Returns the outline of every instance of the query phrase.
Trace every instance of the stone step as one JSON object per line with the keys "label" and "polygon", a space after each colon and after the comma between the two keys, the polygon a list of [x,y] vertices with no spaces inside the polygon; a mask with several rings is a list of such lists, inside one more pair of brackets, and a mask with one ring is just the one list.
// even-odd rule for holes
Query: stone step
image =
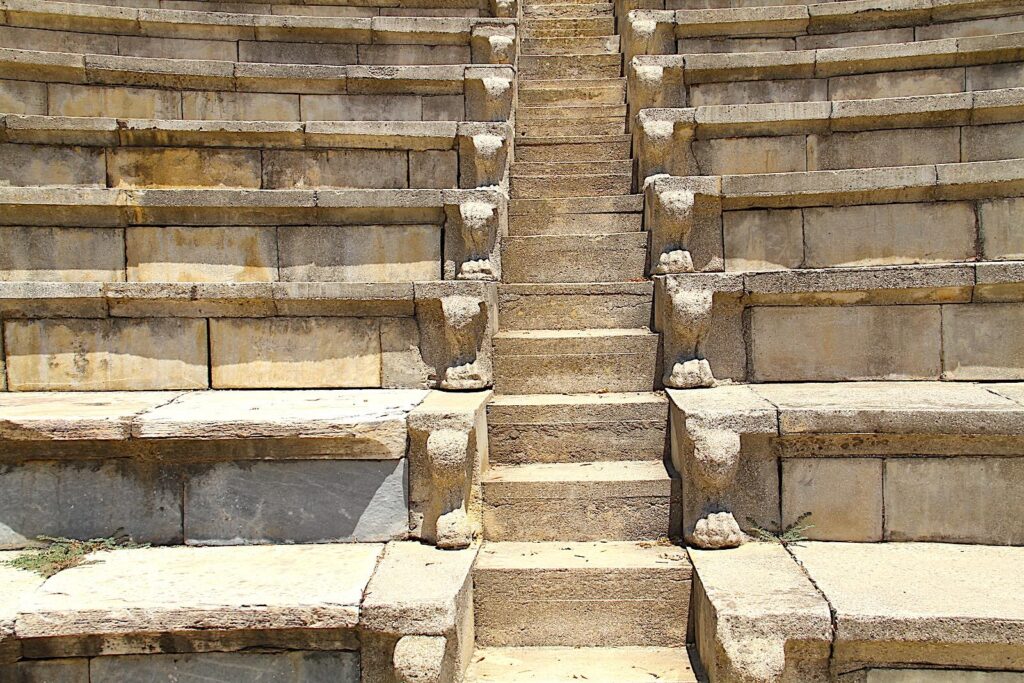
{"label": "stone step", "polygon": [[571,283],[635,281],[644,277],[647,254],[648,235],[644,231],[604,235],[547,235],[507,238],[502,243],[503,281],[510,283]]}
{"label": "stone step", "polygon": [[668,405],[664,395],[652,392],[560,395],[541,394],[494,397],[488,406],[489,459],[492,464],[521,464],[533,462],[570,462],[616,460],[661,460],[666,449]]}
{"label": "stone step", "polygon": [[521,80],[526,81],[537,79],[567,79],[580,78],[591,79],[608,77],[613,78],[621,76],[622,58],[619,53],[590,55],[584,54],[558,55],[524,55],[519,57],[518,72]]}
{"label": "stone step", "polygon": [[486,647],[477,649],[467,674],[466,683],[578,683],[583,680],[592,683],[694,683],[699,680],[694,673],[688,650],[683,648],[630,647],[582,648],[558,647],[537,647],[515,648]]}
{"label": "stone step", "polygon": [[495,335],[495,388],[500,394],[542,393],[586,393],[650,391],[654,389],[659,336],[646,329],[605,329],[601,330],[538,330],[501,332]]}
{"label": "stone step", "polygon": [[537,137],[541,138],[593,136],[606,135],[617,135],[625,133],[626,125],[626,117],[614,116],[615,117],[578,120],[542,120],[516,123],[516,137]]}
{"label": "stone step", "polygon": [[632,172],[615,174],[576,175],[518,176],[510,179],[510,198],[570,197],[578,196],[591,197],[595,196],[628,195],[632,188]]}
{"label": "stone step", "polygon": [[558,162],[581,161],[621,160],[630,159],[632,141],[630,135],[613,135],[585,136],[576,137],[536,138],[525,136],[516,138],[515,159],[521,162]]}
{"label": "stone step", "polygon": [[622,175],[632,173],[632,160],[625,160],[594,161],[564,162],[514,162],[511,166],[510,174],[512,178],[539,176],[570,176],[603,175],[611,174]]}
{"label": "stone step", "polygon": [[525,20],[521,23],[522,36],[529,38],[563,38],[607,36],[616,34],[615,17],[589,17],[587,18],[536,18]]}
{"label": "stone step", "polygon": [[626,195],[622,196],[565,198],[529,199],[517,199],[509,202],[509,215],[538,214],[591,214],[641,212],[643,208],[643,195]]}
{"label": "stone step", "polygon": [[574,3],[577,4],[605,4],[605,0],[532,0],[529,3],[524,5],[524,7],[534,7],[546,5],[558,5]]}
{"label": "stone step", "polygon": [[628,461],[573,464],[560,463],[499,466],[491,468],[481,476],[484,535],[490,541],[636,541],[662,539],[670,534],[674,494],[672,480],[661,462]]}
{"label": "stone step", "polygon": [[595,17],[614,17],[614,5],[610,3],[553,3],[529,6],[523,6],[522,14],[524,27],[530,25],[534,19],[586,18]]}
{"label": "stone step", "polygon": [[581,329],[642,328],[650,325],[653,288],[652,282],[629,282],[625,283],[545,284],[499,284],[499,310],[502,330],[539,329]]}
{"label": "stone step", "polygon": [[496,542],[483,544],[473,571],[474,593],[474,623],[478,646],[567,646],[584,647],[637,646],[685,647],[692,569],[686,551],[678,546],[635,542]]}
{"label": "stone step", "polygon": [[576,120],[603,119],[614,117],[620,117],[624,119],[627,115],[627,107],[623,104],[617,105],[546,106],[536,107],[518,107],[516,117],[519,122],[532,121],[544,121],[548,119],[559,120],[572,119]]}
{"label": "stone step", "polygon": [[547,214],[535,213],[509,216],[509,237],[548,235],[585,234],[606,234],[642,231],[642,214],[638,212],[633,213],[571,214]]}
{"label": "stone step", "polygon": [[600,79],[554,79],[520,80],[518,94],[520,106],[560,106],[581,105],[624,104],[626,94],[626,80],[622,78],[602,78]]}
{"label": "stone step", "polygon": [[521,40],[521,56],[528,55],[567,55],[590,54],[618,54],[620,50],[620,37],[615,35],[607,36],[582,36],[566,38],[529,38]]}

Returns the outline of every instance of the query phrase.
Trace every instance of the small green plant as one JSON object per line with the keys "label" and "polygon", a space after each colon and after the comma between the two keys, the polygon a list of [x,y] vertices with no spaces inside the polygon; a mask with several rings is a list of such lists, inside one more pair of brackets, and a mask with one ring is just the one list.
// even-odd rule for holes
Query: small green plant
{"label": "small green plant", "polygon": [[804,533],[815,526],[805,522],[811,517],[811,512],[805,512],[798,517],[791,524],[780,530],[770,530],[761,526],[753,519],[748,517],[747,521],[751,524],[753,534],[759,541],[768,542],[778,542],[784,545],[797,545],[808,540]]}
{"label": "small green plant", "polygon": [[36,539],[43,545],[33,548],[2,564],[16,568],[34,572],[48,578],[66,569],[94,562],[84,560],[90,553],[106,551],[122,548],[139,548],[147,546],[133,543],[123,531],[110,537],[85,540],[70,539],[61,537],[40,536]]}

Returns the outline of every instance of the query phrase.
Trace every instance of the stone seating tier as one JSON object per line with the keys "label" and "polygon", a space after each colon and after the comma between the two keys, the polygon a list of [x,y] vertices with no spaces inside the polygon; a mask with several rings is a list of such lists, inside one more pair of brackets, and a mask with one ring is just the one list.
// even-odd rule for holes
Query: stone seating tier
{"label": "stone seating tier", "polygon": [[506,0],[491,2],[482,2],[478,0],[242,0],[238,1],[226,0],[66,0],[70,3],[141,9],[158,9],[218,13],[241,13],[294,16],[371,18],[378,16],[417,17],[497,17],[514,18],[518,11],[518,2]]}

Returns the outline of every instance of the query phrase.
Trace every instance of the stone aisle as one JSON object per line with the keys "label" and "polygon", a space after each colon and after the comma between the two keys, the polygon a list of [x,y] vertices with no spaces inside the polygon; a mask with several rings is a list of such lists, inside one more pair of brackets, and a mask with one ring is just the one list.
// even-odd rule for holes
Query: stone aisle
{"label": "stone aisle", "polygon": [[509,233],[503,245],[504,282],[499,288],[500,331],[495,337],[495,398],[489,408],[490,467],[482,476],[485,542],[474,573],[477,652],[468,676],[470,681],[664,681],[670,683],[694,680],[685,646],[691,571],[686,552],[663,541],[669,534],[674,485],[663,463],[668,408],[663,394],[654,391],[659,337],[650,329],[653,286],[645,277],[647,235],[642,229],[642,196],[635,194],[630,136],[626,134],[626,88],[612,4],[587,0],[561,5],[533,0],[523,6],[515,159],[511,173]]}

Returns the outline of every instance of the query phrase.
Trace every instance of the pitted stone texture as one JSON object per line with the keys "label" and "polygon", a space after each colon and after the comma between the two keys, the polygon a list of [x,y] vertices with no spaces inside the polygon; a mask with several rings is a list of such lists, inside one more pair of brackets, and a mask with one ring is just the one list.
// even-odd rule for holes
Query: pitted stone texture
{"label": "pitted stone texture", "polygon": [[20,553],[9,551],[0,551],[0,667],[4,666],[7,660],[17,658],[20,647],[14,640],[15,622],[23,601],[43,584],[44,579],[36,573],[10,567],[6,563],[16,558]]}
{"label": "pitted stone texture", "polygon": [[211,548],[153,548],[112,551],[94,556],[95,562],[66,570],[51,578],[23,604],[17,626],[19,637],[74,636],[224,629],[323,628],[352,629],[358,624],[360,600],[384,546],[377,544],[342,544],[338,545]]}
{"label": "pitted stone texture", "polygon": [[407,461],[402,460],[315,460],[284,462],[217,463],[190,478],[185,492],[184,529],[186,542],[197,545],[223,545],[244,542],[254,543],[369,542],[405,538],[408,534]]}
{"label": "pitted stone texture", "polygon": [[635,647],[599,647],[581,648],[559,647],[488,647],[478,649],[466,679],[467,683],[505,683],[509,681],[524,683],[576,683],[581,680],[597,683],[648,683],[653,680],[663,683],[695,683],[699,680],[691,667],[689,653],[683,648]]}
{"label": "pitted stone texture", "polygon": [[140,415],[167,404],[181,396],[178,392],[27,392],[0,394],[0,439],[21,441],[122,440],[130,437],[134,420]]}
{"label": "pitted stone texture", "polygon": [[114,683],[136,683],[142,681],[214,680],[228,683],[360,683],[359,654],[352,652],[280,652],[276,653],[211,653],[144,655],[98,657],[88,661],[90,679]]}

